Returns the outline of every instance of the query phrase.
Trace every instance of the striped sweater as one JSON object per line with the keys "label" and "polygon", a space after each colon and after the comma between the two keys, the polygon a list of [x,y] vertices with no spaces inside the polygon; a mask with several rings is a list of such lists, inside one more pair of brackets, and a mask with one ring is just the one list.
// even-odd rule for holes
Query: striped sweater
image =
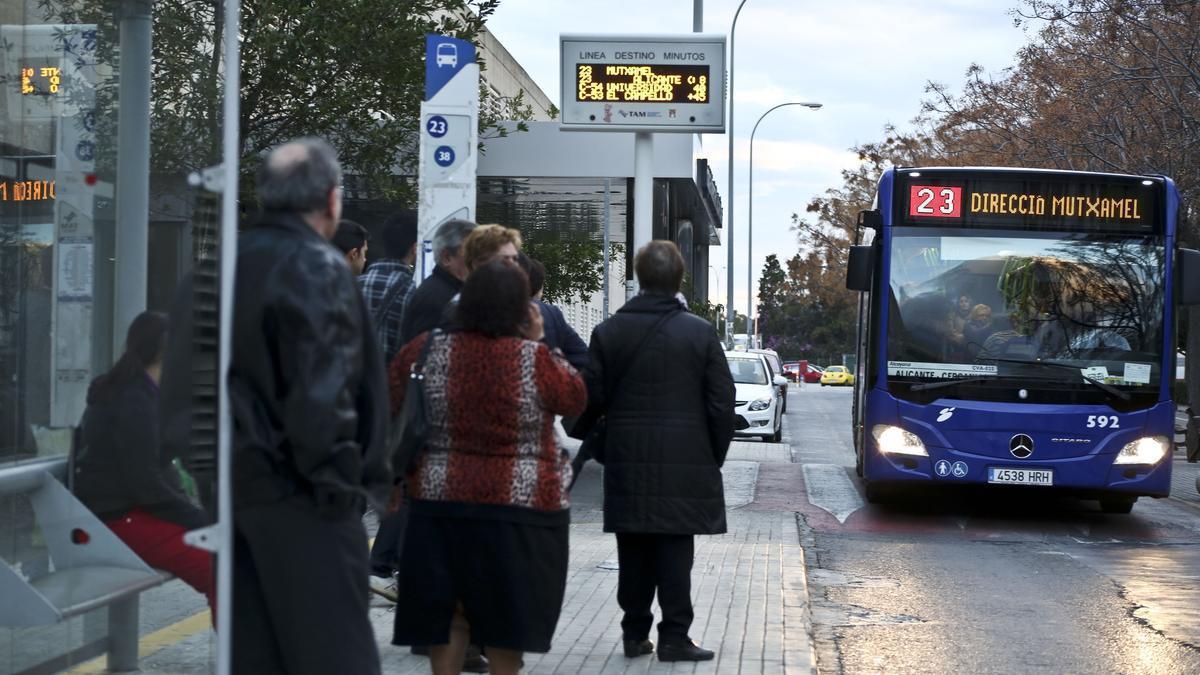
{"label": "striped sweater", "polygon": [[[492,338],[476,333],[460,332],[434,336],[425,365],[426,411],[430,427],[425,447],[408,478],[408,497],[419,501],[518,507],[543,512],[561,511],[570,507],[567,490],[572,475],[569,460],[557,447],[553,426],[555,415],[573,416],[581,413],[586,405],[586,388],[581,376],[560,356],[552,353],[544,344],[514,337]],[[393,416],[402,406],[410,370],[430,335],[426,332],[406,345],[391,363],[389,375]]]}

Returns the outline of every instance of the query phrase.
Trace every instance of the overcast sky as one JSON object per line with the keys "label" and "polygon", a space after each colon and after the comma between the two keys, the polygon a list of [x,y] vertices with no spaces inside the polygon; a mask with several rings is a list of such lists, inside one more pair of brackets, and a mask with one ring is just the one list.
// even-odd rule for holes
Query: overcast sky
{"label": "overcast sky", "polygon": [[[885,124],[905,125],[917,114],[928,80],[959,87],[971,62],[994,74],[1013,63],[1016,51],[1028,40],[1023,30],[1015,27],[1010,11],[1020,0],[923,0],[916,2],[865,0],[747,0],[738,19],[734,87],[735,121],[735,301],[739,311],[746,311],[747,164],[750,132],[760,115],[776,103],[813,100],[825,104],[819,112],[793,106],[777,110],[762,122],[755,138],[754,233],[754,284],[769,253],[789,259],[799,248],[789,227],[792,213],[801,212],[811,198],[841,184],[840,171],[858,164],[849,147],[883,138]],[[692,0],[503,0],[488,26],[556,104],[560,104],[558,41],[559,33],[683,33],[692,30]],[[704,32],[727,34],[738,0],[706,0],[704,12]],[[722,196],[727,195],[727,136],[706,135],[703,142]],[[723,247],[711,249],[713,302],[724,302],[727,252]]]}

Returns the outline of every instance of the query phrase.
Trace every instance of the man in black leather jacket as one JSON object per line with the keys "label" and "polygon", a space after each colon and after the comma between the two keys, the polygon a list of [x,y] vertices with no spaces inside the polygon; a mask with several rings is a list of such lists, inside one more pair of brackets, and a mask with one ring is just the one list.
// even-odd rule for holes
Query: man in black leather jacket
{"label": "man in black leather jacket", "polygon": [[266,214],[239,238],[229,390],[233,421],[235,553],[234,564],[234,672],[343,673],[379,673],[381,664],[368,615],[367,543],[361,517],[368,500],[381,500],[391,488],[392,477],[383,442],[386,431],[387,399],[383,365],[363,302],[343,256],[328,242],[341,216],[341,172],[334,150],[321,139],[301,139],[276,147],[266,157],[258,179],[258,192]]}

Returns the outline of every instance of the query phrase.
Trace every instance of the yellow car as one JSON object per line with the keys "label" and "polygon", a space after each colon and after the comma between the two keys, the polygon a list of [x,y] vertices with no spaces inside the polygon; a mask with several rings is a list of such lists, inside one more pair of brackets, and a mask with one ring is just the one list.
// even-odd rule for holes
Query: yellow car
{"label": "yellow car", "polygon": [[854,375],[844,366],[833,365],[826,368],[820,379],[821,386],[835,386],[839,385],[852,386],[854,383]]}

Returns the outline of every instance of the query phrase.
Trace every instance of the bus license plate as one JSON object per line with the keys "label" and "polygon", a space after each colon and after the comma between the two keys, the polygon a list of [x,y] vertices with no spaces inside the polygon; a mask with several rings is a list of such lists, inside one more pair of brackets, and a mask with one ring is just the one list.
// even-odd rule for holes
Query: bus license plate
{"label": "bus license plate", "polygon": [[989,483],[998,484],[1007,484],[1053,486],[1053,471],[1044,469],[1009,468],[1001,467],[989,467]]}

